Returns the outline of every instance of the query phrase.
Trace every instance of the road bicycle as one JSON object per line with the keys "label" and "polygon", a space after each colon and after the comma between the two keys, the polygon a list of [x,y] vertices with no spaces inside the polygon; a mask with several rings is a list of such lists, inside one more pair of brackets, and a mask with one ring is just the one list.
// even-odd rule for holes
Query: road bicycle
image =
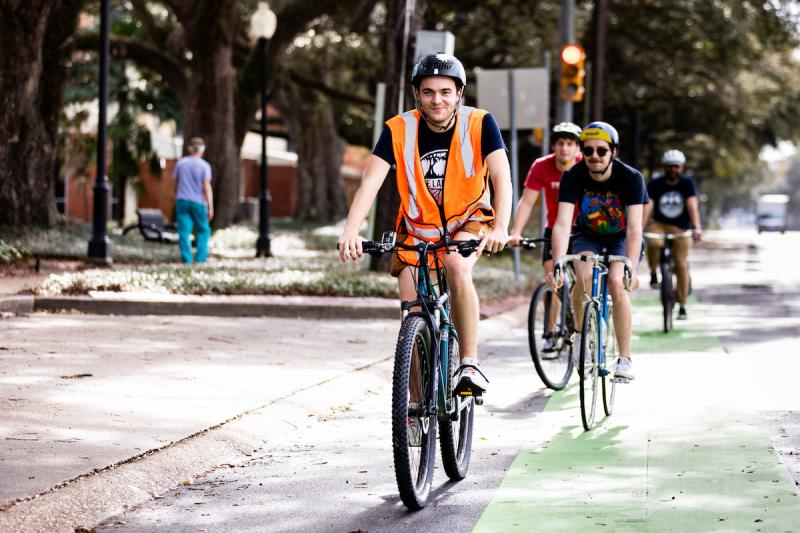
{"label": "road bicycle", "polygon": [[617,341],[613,325],[612,302],[608,290],[608,273],[610,264],[614,262],[623,262],[625,266],[623,281],[626,290],[630,290],[632,271],[631,263],[627,257],[620,255],[609,255],[606,250],[602,254],[582,255],[572,254],[562,257],[555,263],[554,272],[557,284],[560,283],[567,263],[575,260],[592,263],[592,286],[591,295],[584,308],[580,353],[578,363],[579,391],[582,423],[585,430],[589,431],[594,424],[598,393],[598,381],[602,390],[603,405],[606,416],[611,416],[613,409],[617,383],[629,381],[623,377],[614,377],[612,367],[619,355]]}
{"label": "road bicycle", "polygon": [[676,301],[676,291],[675,268],[672,250],[673,243],[675,239],[684,238],[688,238],[692,236],[692,231],[688,230],[680,233],[662,233],[644,232],[643,235],[646,239],[656,239],[663,240],[659,257],[659,269],[661,278],[660,287],[660,298],[663,310],[663,332],[667,333],[673,328],[673,312]]}
{"label": "road bicycle", "polygon": [[[535,289],[531,298],[528,315],[528,338],[531,357],[537,373],[546,387],[555,390],[561,390],[569,381],[574,365],[571,355],[573,338],[575,330],[575,319],[571,298],[571,292],[575,279],[571,264],[568,263],[562,286],[555,293],[544,281]],[[519,243],[522,248],[531,249],[548,240],[543,238],[533,239],[522,238]]]}
{"label": "road bicycle", "polygon": [[362,241],[363,251],[375,257],[399,249],[412,250],[418,253],[419,263],[416,272],[416,299],[401,303],[402,323],[395,351],[392,392],[392,442],[396,479],[401,500],[410,510],[420,510],[428,504],[433,479],[437,425],[444,471],[452,481],[466,478],[470,461],[475,406],[482,404],[482,397],[455,394],[455,379],[460,367],[460,355],[458,334],[452,321],[445,269],[440,256],[445,253],[459,253],[465,257],[474,253],[480,243],[478,239],[458,241],[445,238],[438,242],[409,245],[395,241],[395,232],[386,232],[379,242]]}

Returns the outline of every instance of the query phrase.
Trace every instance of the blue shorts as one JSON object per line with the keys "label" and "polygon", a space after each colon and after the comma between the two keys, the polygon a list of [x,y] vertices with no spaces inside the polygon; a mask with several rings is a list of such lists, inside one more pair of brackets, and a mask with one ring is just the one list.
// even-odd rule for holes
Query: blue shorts
{"label": "blue shorts", "polygon": [[[573,237],[571,253],[578,254],[585,252],[591,252],[595,254],[603,254],[607,251],[609,255],[625,255],[626,251],[626,238],[624,233],[617,237],[611,237],[593,238],[583,233],[575,233]],[[644,256],[645,248],[645,243],[643,239],[639,260],[640,262]]]}

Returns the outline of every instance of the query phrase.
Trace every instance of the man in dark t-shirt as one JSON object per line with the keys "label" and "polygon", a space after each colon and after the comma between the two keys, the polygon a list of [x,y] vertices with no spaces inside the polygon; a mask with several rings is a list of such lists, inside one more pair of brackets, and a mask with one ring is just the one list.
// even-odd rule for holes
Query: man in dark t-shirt
{"label": "man in dark t-shirt", "polygon": [[[702,235],[697,195],[694,181],[683,174],[686,157],[680,150],[670,149],[663,154],[664,175],[650,181],[647,188],[651,200],[647,208],[651,213],[651,220],[647,227],[647,232],[662,234],[679,234],[691,229],[694,239],[700,239]],[[672,240],[672,253],[677,279],[676,298],[679,304],[678,319],[687,319],[687,313],[685,308],[690,282],[688,264],[688,256],[692,243],[692,239],[685,237]],[[647,238],[647,257],[650,270],[650,284],[652,288],[658,288],[657,270],[660,252],[664,244],[663,239]]]}
{"label": "man in dark t-shirt", "polygon": [[[576,254],[601,254],[605,249],[611,255],[626,255],[632,266],[632,279],[636,288],[637,268],[641,253],[643,207],[648,200],[643,178],[639,171],[614,158],[620,139],[615,128],[604,122],[592,122],[583,129],[580,138],[583,160],[563,174],[559,191],[559,209],[553,232],[553,256],[558,259],[565,255],[575,208],[579,211],[573,229],[572,251]],[[624,268],[622,263],[614,262],[609,265],[608,280],[609,292],[613,301],[613,319],[620,355],[614,371],[617,378],[633,379],[631,368],[631,306],[623,281]],[[583,319],[583,303],[591,291],[591,263],[575,262],[576,282],[573,292],[573,303],[576,315],[576,330],[581,327]],[[582,332],[578,330],[573,345],[573,355],[579,350]],[[549,282],[555,291],[555,283]]]}

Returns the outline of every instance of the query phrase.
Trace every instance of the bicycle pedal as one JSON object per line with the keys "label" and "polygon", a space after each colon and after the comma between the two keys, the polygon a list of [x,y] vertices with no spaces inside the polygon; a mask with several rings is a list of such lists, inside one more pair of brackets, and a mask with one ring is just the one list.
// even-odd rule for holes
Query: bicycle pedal
{"label": "bicycle pedal", "polygon": [[613,380],[614,383],[628,383],[631,381],[627,378],[621,377],[614,377]]}

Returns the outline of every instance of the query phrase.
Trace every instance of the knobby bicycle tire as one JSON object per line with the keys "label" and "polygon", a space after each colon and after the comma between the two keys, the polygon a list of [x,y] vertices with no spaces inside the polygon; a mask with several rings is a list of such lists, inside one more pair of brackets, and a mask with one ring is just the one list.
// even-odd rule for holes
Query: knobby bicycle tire
{"label": "knobby bicycle tire", "polygon": [[660,292],[663,314],[663,329],[664,333],[668,333],[672,329],[673,323],[673,312],[675,300],[675,295],[673,279],[673,270],[671,266],[668,262],[662,261],[660,265],[661,283],[660,288]]}
{"label": "knobby bicycle tire", "polygon": [[475,404],[473,397],[459,397],[453,394],[456,385],[455,380],[455,374],[460,364],[460,351],[458,341],[455,336],[451,336],[449,343],[449,366],[447,374],[447,386],[445,390],[448,410],[455,406],[457,410],[458,419],[452,420],[444,414],[439,420],[439,437],[442,456],[442,462],[445,472],[450,479],[456,481],[464,479],[468,473],[471,454]]}
{"label": "knobby bicycle tire", "polygon": [[[411,314],[402,323],[396,347],[393,377],[392,400],[392,444],[396,479],[401,500],[411,510],[419,510],[427,505],[433,479],[437,426],[434,416],[423,416],[410,412],[409,404],[412,400],[409,384],[415,387],[414,403],[430,405],[432,390],[434,363],[431,346],[431,337],[428,325],[422,316]],[[419,419],[419,425],[415,427],[415,419]]]}
{"label": "knobby bicycle tire", "polygon": [[[566,338],[562,340],[557,358],[549,359],[543,358],[544,334],[548,328],[547,324],[550,306],[553,305],[555,294],[544,282],[537,287],[532,296],[528,316],[528,335],[530,354],[538,375],[547,388],[554,390],[562,390],[569,380],[573,366],[570,346]],[[561,331],[561,316],[559,312],[556,319],[556,324],[548,329]],[[567,322],[571,320],[572,316],[571,303],[567,294]],[[565,329],[570,335],[571,326],[567,324]]]}
{"label": "knobby bicycle tire", "polygon": [[599,367],[597,359],[598,348],[602,340],[597,337],[599,332],[597,328],[599,310],[596,301],[590,301],[586,303],[583,321],[579,363],[579,384],[581,415],[583,426],[586,431],[590,430],[594,423],[597,404]]}

